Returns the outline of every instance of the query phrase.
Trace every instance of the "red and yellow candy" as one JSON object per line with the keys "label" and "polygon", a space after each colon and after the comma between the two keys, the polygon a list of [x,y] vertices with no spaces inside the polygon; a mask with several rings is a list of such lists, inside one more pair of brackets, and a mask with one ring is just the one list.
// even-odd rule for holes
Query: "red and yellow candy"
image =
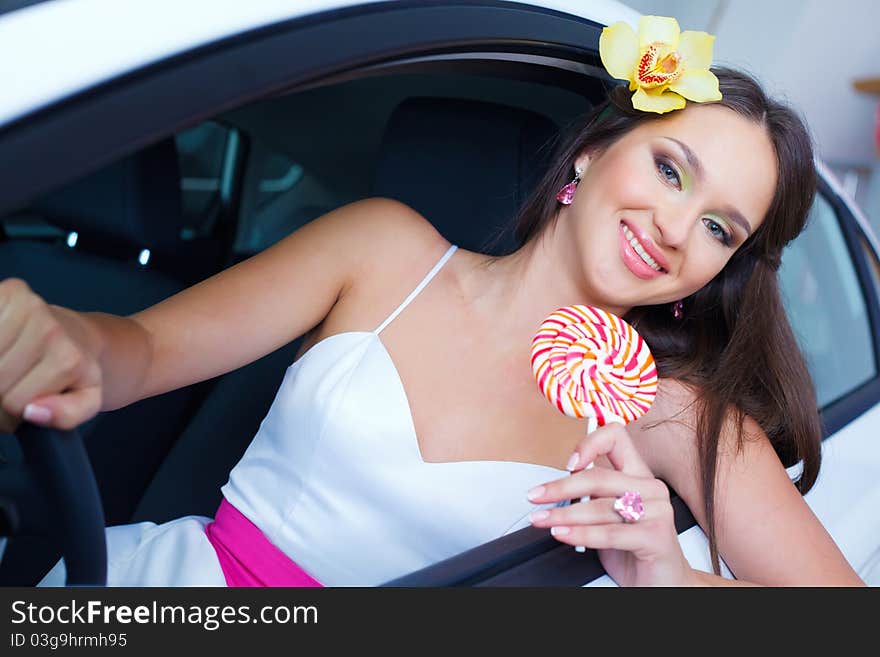
{"label": "red and yellow candy", "polygon": [[610,422],[629,423],[642,416],[650,407],[656,395],[658,379],[654,359],[646,343],[633,327],[616,315],[592,306],[573,305],[557,309],[544,320],[533,340],[531,360],[533,371],[540,389],[551,403],[568,416],[576,418],[594,418],[595,425],[602,426]]}

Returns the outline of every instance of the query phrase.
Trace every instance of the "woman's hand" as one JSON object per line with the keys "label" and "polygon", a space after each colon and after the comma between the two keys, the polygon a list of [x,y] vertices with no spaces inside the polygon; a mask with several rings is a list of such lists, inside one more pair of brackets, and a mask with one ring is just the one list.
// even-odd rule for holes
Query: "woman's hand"
{"label": "woman's hand", "polygon": [[[607,573],[619,586],[684,586],[694,583],[695,573],[685,558],[678,541],[668,487],[654,475],[638,453],[625,427],[619,424],[609,424],[594,431],[580,442],[568,466],[571,476],[529,490],[529,501],[541,504],[589,496],[590,500],[573,503],[568,506],[536,511],[531,517],[533,526],[550,528],[554,537],[564,543],[596,549],[600,560]],[[637,491],[643,500],[644,512],[638,521],[626,522],[614,508],[615,500],[627,491]],[[594,460],[605,455],[614,467],[588,467]]]}
{"label": "woman's hand", "polygon": [[101,369],[95,357],[86,346],[87,341],[72,318],[74,314],[59,308],[57,313],[22,280],[11,278],[0,281],[0,433],[14,432],[23,418],[35,424],[63,429],[71,429],[95,415],[101,408]]}

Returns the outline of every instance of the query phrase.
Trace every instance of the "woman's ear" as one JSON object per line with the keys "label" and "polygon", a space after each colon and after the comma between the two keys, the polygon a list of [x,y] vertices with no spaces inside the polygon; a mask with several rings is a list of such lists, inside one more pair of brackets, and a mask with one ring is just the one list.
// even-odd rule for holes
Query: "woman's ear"
{"label": "woman's ear", "polygon": [[575,161],[575,167],[581,169],[581,175],[586,172],[590,162],[590,156],[587,152],[583,152]]}

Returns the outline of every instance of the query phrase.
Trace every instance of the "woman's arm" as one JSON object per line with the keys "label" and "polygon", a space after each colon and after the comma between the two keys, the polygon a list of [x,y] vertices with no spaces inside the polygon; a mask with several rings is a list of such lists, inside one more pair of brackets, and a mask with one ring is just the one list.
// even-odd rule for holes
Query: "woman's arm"
{"label": "woman's arm", "polygon": [[[764,431],[748,416],[744,421],[744,446],[738,453],[735,447],[735,429],[732,418],[725,425],[719,446],[716,491],[716,526],[719,552],[739,582],[696,571],[694,583],[701,585],[725,585],[749,583],[782,586],[810,585],[851,586],[864,585],[790,479]],[[677,407],[669,416],[678,415],[672,422],[663,422],[634,436],[634,441],[655,474],[674,488],[686,503],[701,527],[705,528],[704,499],[697,466],[693,411],[687,406],[693,398],[686,387],[672,382],[664,382],[666,387],[663,404],[667,413]]]}
{"label": "woman's arm", "polygon": [[[855,586],[863,584],[789,478],[767,438],[752,419],[745,422],[745,448],[736,450],[732,413],[725,426],[719,444],[718,484],[715,491],[718,552],[739,580],[733,581],[694,569],[684,555],[675,525],[668,485],[674,486],[705,531],[706,526],[697,454],[693,397],[686,386],[662,380],[655,402],[643,418],[627,427],[613,423],[599,428],[579,441],[569,466],[572,475],[537,486],[528,492],[528,499],[537,504],[582,498],[571,505],[537,511],[532,517],[532,525],[549,528],[553,536],[561,542],[595,548],[606,571],[620,586],[757,585],[797,586],[806,585]],[[624,522],[617,510],[617,502],[627,491],[636,492],[636,500],[644,501],[635,522]]]}
{"label": "woman's arm", "polygon": [[117,405],[158,394],[220,375],[254,361],[302,335],[323,321],[337,302],[347,294],[353,283],[363,278],[385,244],[395,243],[406,245],[437,231],[416,212],[403,204],[389,199],[373,198],[349,204],[315,219],[264,251],[189,288],[152,307],[130,316],[149,336],[150,349],[149,364],[138,387]]}
{"label": "woman's arm", "polygon": [[432,225],[411,208],[391,199],[375,198],[352,203],[317,218],[264,251],[128,318],[104,313],[85,313],[46,304],[20,280],[0,281],[0,306],[4,306],[0,335],[0,345],[15,345],[14,354],[4,356],[3,380],[9,379],[0,404],[0,427],[13,431],[29,404],[28,420],[63,428],[75,426],[101,410],[110,410],[228,372],[255,360],[289,342],[321,323],[337,302],[368,274],[371,264],[388,260],[395,252],[417,253],[442,239]]}

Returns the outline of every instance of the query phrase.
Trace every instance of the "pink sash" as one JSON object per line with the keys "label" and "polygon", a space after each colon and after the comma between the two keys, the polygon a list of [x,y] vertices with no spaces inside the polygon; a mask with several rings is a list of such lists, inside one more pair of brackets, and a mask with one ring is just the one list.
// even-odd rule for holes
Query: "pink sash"
{"label": "pink sash", "polygon": [[213,521],[205,527],[206,534],[217,554],[228,587],[319,587],[323,586],[267,539],[260,529],[224,498],[221,502]]}

